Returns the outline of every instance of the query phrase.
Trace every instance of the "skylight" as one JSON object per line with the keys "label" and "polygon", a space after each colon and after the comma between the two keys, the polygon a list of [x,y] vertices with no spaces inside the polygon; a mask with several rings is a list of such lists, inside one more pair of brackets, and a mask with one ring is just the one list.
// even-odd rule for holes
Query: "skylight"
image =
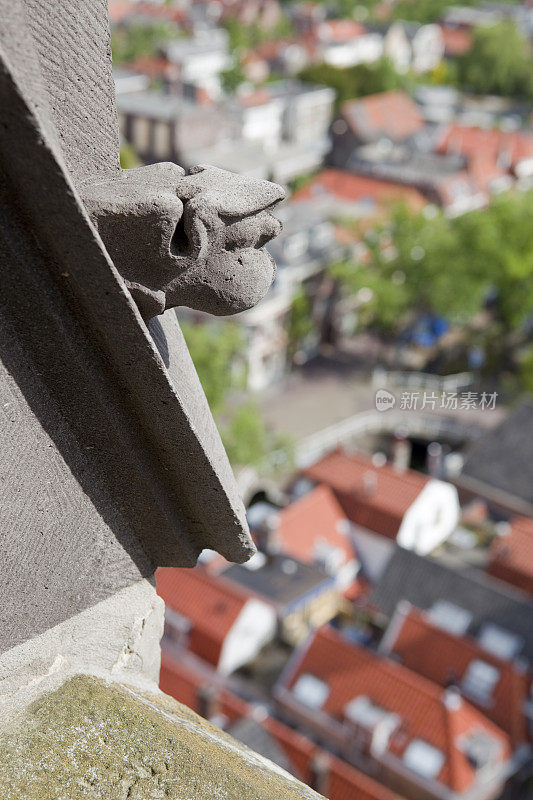
{"label": "skylight", "polygon": [[492,698],[493,691],[500,677],[500,673],[498,669],[492,665],[480,660],[475,659],[470,663],[462,681],[462,690],[472,698],[483,704],[487,704]]}
{"label": "skylight", "polygon": [[425,778],[429,779],[436,778],[440,772],[444,762],[444,753],[421,739],[413,739],[404,752],[403,759],[405,766]]}
{"label": "skylight", "polygon": [[296,700],[310,708],[315,709],[321,708],[329,694],[329,687],[323,681],[308,673],[304,673],[298,679],[293,689],[293,694]]}
{"label": "skylight", "polygon": [[461,635],[465,634],[472,620],[472,615],[469,611],[446,600],[438,600],[429,611],[429,616],[432,622],[437,626],[455,635]]}
{"label": "skylight", "polygon": [[349,702],[345,708],[345,714],[346,718],[355,723],[363,726],[367,728],[372,728],[388,715],[386,711],[373,703],[368,696],[360,695]]}
{"label": "skylight", "polygon": [[502,659],[509,660],[513,659],[521,652],[523,644],[522,638],[492,623],[486,623],[481,630],[479,637],[479,641],[483,649]]}

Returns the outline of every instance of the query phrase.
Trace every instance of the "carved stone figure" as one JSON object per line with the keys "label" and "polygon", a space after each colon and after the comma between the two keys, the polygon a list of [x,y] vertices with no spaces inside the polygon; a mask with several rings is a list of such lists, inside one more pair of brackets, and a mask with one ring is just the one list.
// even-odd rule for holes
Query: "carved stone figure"
{"label": "carved stone figure", "polygon": [[145,319],[162,313],[168,308],[184,306],[218,315],[232,314],[248,309],[262,299],[272,282],[276,266],[263,245],[280,231],[281,225],[270,210],[285,196],[282,188],[270,182],[239,176],[213,167],[197,166],[186,177],[183,169],[173,163],[162,163],[124,171],[110,180],[87,184],[82,187],[84,203],[108,250]]}
{"label": "carved stone figure", "polygon": [[262,245],[280,229],[270,210],[284,196],[281,187],[202,166],[187,174],[176,164],[158,164],[131,170],[121,170],[106,0],[0,0],[0,243],[4,283],[0,304],[0,387],[3,405],[0,477],[1,546],[3,561],[0,590],[4,624],[0,628],[0,700],[35,685],[59,662],[63,671],[130,670],[153,679],[157,674],[162,611],[152,583],[158,565],[192,566],[204,547],[217,550],[230,560],[245,562],[254,551],[237,487],[172,308],[181,305],[221,315],[249,308],[263,296],[272,282],[275,267]]}

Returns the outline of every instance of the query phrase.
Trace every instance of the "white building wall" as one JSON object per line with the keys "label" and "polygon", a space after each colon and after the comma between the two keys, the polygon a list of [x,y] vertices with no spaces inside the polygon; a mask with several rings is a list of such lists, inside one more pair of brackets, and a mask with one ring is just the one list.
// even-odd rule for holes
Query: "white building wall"
{"label": "white building wall", "polygon": [[275,635],[277,626],[277,619],[274,607],[253,598],[247,602],[224,641],[218,665],[218,671],[225,675],[229,675],[241,666],[252,660],[266,644],[272,640]]}
{"label": "white building wall", "polygon": [[450,484],[437,480],[430,480],[405,515],[397,536],[397,543],[407,549],[411,549],[422,555],[428,554],[448,538],[458,524],[460,513],[460,507],[456,488]]}
{"label": "white building wall", "polygon": [[340,44],[333,44],[324,46],[322,54],[323,60],[330,65],[343,68],[357,65],[363,63],[372,63],[380,59],[383,54],[383,39],[380,34],[366,34],[358,37],[348,42]]}

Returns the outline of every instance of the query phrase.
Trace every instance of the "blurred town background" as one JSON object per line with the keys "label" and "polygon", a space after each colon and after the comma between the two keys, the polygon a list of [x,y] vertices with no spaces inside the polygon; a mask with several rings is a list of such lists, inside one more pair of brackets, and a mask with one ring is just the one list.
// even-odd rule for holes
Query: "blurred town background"
{"label": "blurred town background", "polygon": [[284,184],[288,196],[279,210],[284,231],[269,247],[279,269],[271,291],[256,308],[222,322],[186,310],[177,314],[240,485],[258,552],[247,565],[233,565],[206,551],[197,569],[159,569],[158,590],[167,603],[161,688],[333,800],[529,800],[533,792],[533,3],[432,0],[109,0],[123,167],[169,160],[187,167],[205,163]]}

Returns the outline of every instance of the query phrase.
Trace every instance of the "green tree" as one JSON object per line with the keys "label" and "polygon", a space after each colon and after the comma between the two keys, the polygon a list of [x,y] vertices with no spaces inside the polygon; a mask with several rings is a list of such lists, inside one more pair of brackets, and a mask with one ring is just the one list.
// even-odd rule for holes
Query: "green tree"
{"label": "green tree", "polygon": [[389,333],[398,332],[409,318],[426,312],[443,315],[458,325],[467,325],[483,307],[490,293],[495,296],[495,313],[510,344],[519,341],[526,324],[533,316],[533,226],[527,223],[533,213],[533,192],[498,195],[487,209],[472,212],[450,219],[440,213],[429,219],[425,213],[413,213],[405,206],[396,206],[391,211],[390,220],[363,237],[369,255],[368,263],[357,265],[349,262],[332,266],[332,272],[347,293],[356,293],[363,288],[372,290],[372,298],[363,309],[363,320]]}
{"label": "green tree", "polygon": [[181,35],[176,26],[166,22],[156,21],[143,23],[134,23],[117,27],[113,32],[111,42],[113,61],[116,64],[131,62],[141,57],[156,55],[167,42]]}
{"label": "green tree", "polygon": [[234,62],[230,68],[221,72],[221,80],[224,91],[230,94],[236,91],[236,90],[242,83],[246,81],[246,77],[243,70],[240,58],[235,58]]}
{"label": "green tree", "polygon": [[238,407],[233,413],[229,423],[222,430],[222,439],[231,463],[236,466],[242,466],[246,465],[259,466],[264,470],[269,469],[273,471],[280,469],[287,471],[293,468],[293,456],[294,446],[291,438],[283,435],[273,433],[269,431],[258,407],[252,402],[247,402]]}
{"label": "green tree", "polygon": [[324,63],[309,66],[303,69],[299,75],[300,79],[307,82],[326,85],[334,89],[336,93],[336,107],[338,108],[347,100],[368,95],[400,88],[406,89],[410,87],[413,79],[408,75],[401,75],[397,73],[391,61],[384,57],[374,64],[362,64],[351,67],[343,68],[335,67]]}
{"label": "green tree", "polygon": [[532,60],[526,40],[522,37],[513,23],[503,22],[496,25],[476,28],[473,35],[473,44],[471,50],[458,60],[458,78],[461,86],[483,94],[492,93],[504,95],[521,96],[530,93]]}
{"label": "green tree", "polygon": [[123,169],[130,169],[141,165],[141,162],[133,146],[129,143],[125,142],[120,146],[120,164]]}
{"label": "green tree", "polygon": [[234,364],[235,360],[243,348],[243,338],[241,330],[238,325],[230,323],[222,325],[215,323],[204,323],[198,324],[183,322],[181,327],[190,352],[212,412],[216,415],[223,410],[227,398],[230,393],[239,387],[239,382],[234,376]]}
{"label": "green tree", "polygon": [[310,300],[302,288],[293,298],[289,314],[288,329],[288,335],[289,343],[288,348],[291,359],[298,349],[303,345],[305,341],[315,330],[315,326],[312,317],[312,308]]}
{"label": "green tree", "polygon": [[234,466],[255,465],[267,465],[270,455],[275,453],[280,463],[270,465],[273,470],[290,467],[292,455],[292,441],[268,431],[258,406],[250,402],[233,405],[229,402],[236,391],[243,388],[241,377],[234,371],[235,363],[244,346],[242,331],[238,325],[229,323],[195,323],[183,322],[181,327],[212,412],[219,425],[223,442],[231,462]]}

